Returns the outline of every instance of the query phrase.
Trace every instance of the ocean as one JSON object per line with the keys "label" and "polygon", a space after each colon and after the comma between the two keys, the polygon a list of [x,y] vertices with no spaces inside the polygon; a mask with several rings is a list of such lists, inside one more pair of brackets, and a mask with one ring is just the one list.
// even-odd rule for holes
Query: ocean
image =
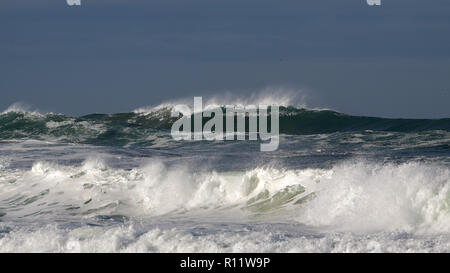
{"label": "ocean", "polygon": [[280,143],[277,151],[261,153],[259,141],[174,141],[169,132],[174,119],[170,117],[170,105],[147,111],[113,114],[95,114],[79,117],[11,109],[0,114],[0,252],[450,252],[450,119],[392,119],[352,116],[329,110],[315,110],[291,107],[280,107]]}

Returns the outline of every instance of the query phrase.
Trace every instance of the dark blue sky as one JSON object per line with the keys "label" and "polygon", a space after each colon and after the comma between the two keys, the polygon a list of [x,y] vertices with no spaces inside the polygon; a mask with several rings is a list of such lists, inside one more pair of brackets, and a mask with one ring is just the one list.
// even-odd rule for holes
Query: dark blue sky
{"label": "dark blue sky", "polygon": [[227,91],[243,96],[270,86],[302,90],[307,93],[307,104],[312,107],[326,107],[352,114],[398,117],[450,117],[450,0],[382,0],[382,7],[369,7],[364,0],[283,0],[82,0],[82,7],[69,7],[64,0],[1,0],[0,5],[0,110],[18,101],[25,102],[40,110],[78,115],[96,112],[123,112],[177,98],[187,98],[197,95],[206,96]]}

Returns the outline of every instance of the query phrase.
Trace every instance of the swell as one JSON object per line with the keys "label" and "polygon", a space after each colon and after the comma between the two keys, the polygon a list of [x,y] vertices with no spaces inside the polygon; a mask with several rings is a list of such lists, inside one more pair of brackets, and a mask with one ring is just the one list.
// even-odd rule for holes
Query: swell
{"label": "swell", "polygon": [[324,110],[318,111],[288,107],[289,108],[285,108],[280,119],[280,129],[283,133],[290,134],[315,134],[339,132],[360,131],[368,130],[377,131],[402,132],[417,132],[433,130],[437,130],[450,131],[450,118],[444,119],[394,119],[373,117],[357,116],[348,115],[328,110]]}
{"label": "swell", "polygon": [[[23,112],[8,112],[0,114],[0,139],[38,139],[42,140],[55,139],[67,142],[112,145],[126,145],[132,143],[143,145],[151,145],[153,140],[148,137],[163,134],[167,135],[176,118],[171,117],[171,107],[165,107],[150,112],[144,113],[94,114],[79,117],[72,117],[60,114],[43,114]],[[394,119],[348,115],[329,110],[316,110],[300,109],[292,107],[280,107],[280,133],[294,135],[320,134],[340,132],[377,131],[410,133],[435,130],[450,131],[450,119]],[[204,118],[203,123],[209,120]]]}

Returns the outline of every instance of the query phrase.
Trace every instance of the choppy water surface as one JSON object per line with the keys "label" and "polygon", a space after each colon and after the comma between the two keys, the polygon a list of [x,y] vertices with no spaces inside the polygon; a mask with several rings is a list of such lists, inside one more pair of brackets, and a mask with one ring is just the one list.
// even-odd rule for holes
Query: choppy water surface
{"label": "choppy water surface", "polygon": [[262,153],[258,142],[243,141],[185,142],[172,141],[168,131],[172,122],[167,109],[146,113],[133,113],[110,115],[93,115],[77,118],[60,115],[10,111],[0,114],[0,252],[30,251],[41,252],[314,252],[450,252],[450,120],[396,120],[347,116],[336,112],[283,108],[280,120],[281,136],[278,152]]}

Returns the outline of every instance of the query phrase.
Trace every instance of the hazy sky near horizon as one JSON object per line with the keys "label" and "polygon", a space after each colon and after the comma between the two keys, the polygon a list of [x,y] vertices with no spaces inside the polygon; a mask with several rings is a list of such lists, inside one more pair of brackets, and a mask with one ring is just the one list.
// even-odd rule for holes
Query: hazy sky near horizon
{"label": "hazy sky near horizon", "polygon": [[450,117],[450,0],[382,0],[381,7],[369,7],[364,0],[282,0],[82,0],[82,7],[68,7],[65,0],[1,0],[0,5],[0,111],[17,102],[23,102],[38,110],[78,115],[99,112],[124,112],[148,105],[156,105],[162,102],[202,95],[207,97],[226,92],[244,97],[271,86],[305,94],[307,106],[333,109],[351,114],[390,117],[433,118]]}

